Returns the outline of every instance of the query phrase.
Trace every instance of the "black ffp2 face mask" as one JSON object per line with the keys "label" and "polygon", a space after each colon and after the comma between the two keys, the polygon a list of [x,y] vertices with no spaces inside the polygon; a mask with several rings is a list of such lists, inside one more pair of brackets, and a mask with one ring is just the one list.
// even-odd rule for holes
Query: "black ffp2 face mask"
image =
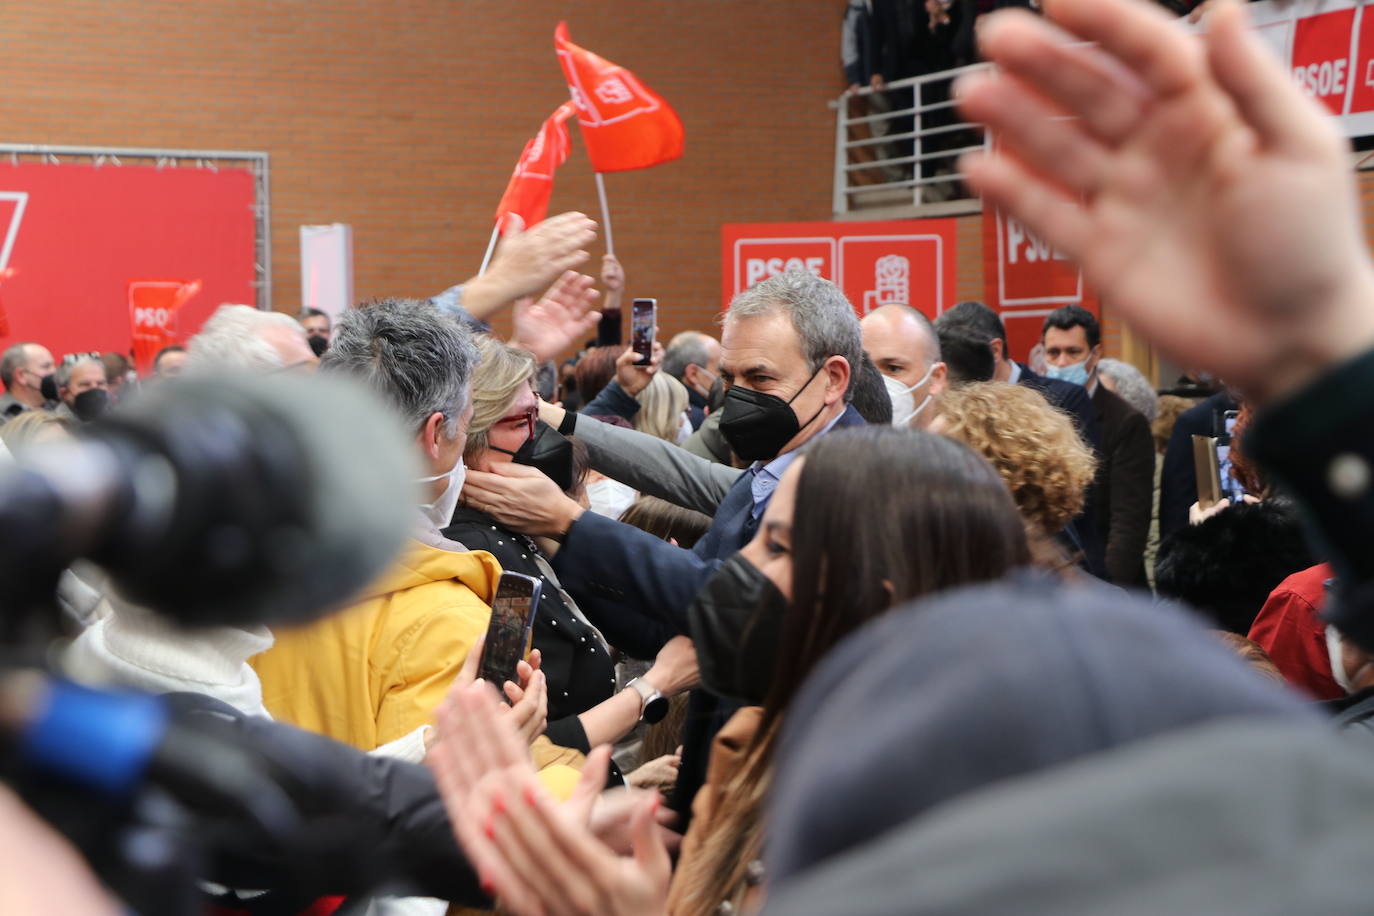
{"label": "black ffp2 face mask", "polygon": [[537,420],[534,435],[526,440],[518,450],[513,451],[490,445],[493,450],[512,456],[515,463],[535,468],[555,482],[565,492],[571,489],[573,482],[573,449],[570,441],[542,420]]}
{"label": "black ffp2 face mask", "polygon": [[321,357],[330,348],[330,343],[327,338],[320,336],[310,336],[307,338],[310,348],[316,357]]}
{"label": "black ffp2 face mask", "polygon": [[107,412],[111,405],[109,394],[107,390],[96,388],[92,388],[77,394],[73,400],[71,407],[74,414],[83,422],[88,422],[97,418]]}
{"label": "black ffp2 face mask", "polygon": [[776,457],[784,446],[817,418],[824,409],[823,404],[805,424],[800,423],[791,405],[810,385],[821,371],[823,367],[818,368],[803,386],[786,402],[778,396],[745,388],[737,384],[731,387],[724,398],[719,429],[735,454],[745,461],[770,461]]}
{"label": "black ffp2 face mask", "polygon": [[724,562],[703,587],[687,610],[691,636],[696,647],[702,684],[713,693],[750,705],[762,705],[768,698],[789,603],[777,586],[761,571],[740,554],[735,554]]}
{"label": "black ffp2 face mask", "polygon": [[55,373],[51,373],[41,378],[40,389],[41,396],[47,401],[51,402],[59,400],[59,391],[55,377]]}

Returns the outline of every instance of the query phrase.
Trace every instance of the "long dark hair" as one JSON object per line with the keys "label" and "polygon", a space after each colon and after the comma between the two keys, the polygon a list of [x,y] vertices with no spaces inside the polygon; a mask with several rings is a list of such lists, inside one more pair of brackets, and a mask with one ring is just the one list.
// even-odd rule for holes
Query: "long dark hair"
{"label": "long dark hair", "polygon": [[952,587],[993,580],[1030,561],[1021,515],[996,470],[969,447],[939,435],[894,427],[868,427],[825,435],[807,450],[799,480],[792,529],[792,597],[766,708],[765,722],[778,718],[821,657],[848,634],[896,604]]}
{"label": "long dark hair", "polygon": [[731,807],[713,818],[693,862],[683,859],[669,900],[672,916],[706,916],[727,900],[739,907],[745,894],[750,863],[761,854],[764,810],[781,717],[808,675],[825,654],[850,633],[897,604],[950,587],[998,579],[1012,569],[1029,564],[1030,554],[1020,513],[995,468],[966,445],[941,436],[908,429],[872,426],[827,434],[808,448],[799,478],[792,525],[792,601],[776,656],[771,689],[744,763],[719,794]]}

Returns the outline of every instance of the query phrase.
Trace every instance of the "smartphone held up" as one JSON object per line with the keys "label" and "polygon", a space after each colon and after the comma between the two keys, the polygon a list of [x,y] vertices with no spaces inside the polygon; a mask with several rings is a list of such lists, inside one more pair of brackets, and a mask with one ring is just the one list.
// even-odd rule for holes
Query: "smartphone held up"
{"label": "smartphone held up", "polygon": [[541,581],[530,576],[504,571],[500,576],[484,645],[478,668],[478,677],[496,686],[505,701],[509,703],[501,687],[506,681],[515,681],[517,664],[529,653],[532,630],[541,589]]}
{"label": "smartphone held up", "polygon": [[632,301],[631,316],[631,346],[637,355],[635,365],[647,365],[651,362],[653,343],[656,334],[657,300],[652,298],[637,298]]}

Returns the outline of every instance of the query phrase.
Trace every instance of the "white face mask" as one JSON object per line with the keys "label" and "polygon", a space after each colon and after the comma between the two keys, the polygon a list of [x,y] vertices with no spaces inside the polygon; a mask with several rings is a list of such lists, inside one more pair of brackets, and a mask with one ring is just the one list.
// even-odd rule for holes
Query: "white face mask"
{"label": "white face mask", "polygon": [[1342,656],[1340,632],[1330,625],[1326,625],[1325,630],[1326,640],[1333,678],[1340,687],[1348,694],[1356,692],[1347,674]]}
{"label": "white face mask", "polygon": [[621,514],[633,504],[637,497],[637,492],[632,488],[608,477],[588,484],[586,489],[591,511],[603,516],[618,520]]}
{"label": "white face mask", "polygon": [[884,383],[892,403],[892,425],[899,427],[910,426],[933,398],[929,392],[919,405],[915,405],[913,391],[929,381],[937,364],[932,363],[926,374],[912,386],[905,386],[899,380],[889,376],[884,375]]}
{"label": "white face mask", "polygon": [[681,445],[687,441],[694,431],[689,418],[686,412],[681,415],[677,433],[675,439],[676,445]]}
{"label": "white face mask", "polygon": [[419,478],[417,482],[427,484],[447,478],[447,482],[443,491],[435,501],[418,506],[426,517],[438,530],[447,527],[450,523],[465,481],[466,469],[461,451],[453,468],[445,474]]}

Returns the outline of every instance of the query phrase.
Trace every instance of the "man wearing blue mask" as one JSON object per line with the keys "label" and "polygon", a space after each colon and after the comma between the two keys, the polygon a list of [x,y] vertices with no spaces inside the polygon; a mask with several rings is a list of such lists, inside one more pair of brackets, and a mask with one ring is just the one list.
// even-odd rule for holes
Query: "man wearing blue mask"
{"label": "man wearing blue mask", "polygon": [[1048,377],[1082,386],[1088,391],[1101,433],[1100,459],[1095,482],[1096,527],[1106,535],[1105,567],[1109,580],[1122,586],[1140,586],[1145,583],[1143,556],[1149,529],[1153,489],[1154,447],[1148,420],[1098,381],[1096,369],[1103,356],[1100,327],[1095,317],[1081,306],[1071,305],[1058,308],[1045,318],[1042,334]]}

